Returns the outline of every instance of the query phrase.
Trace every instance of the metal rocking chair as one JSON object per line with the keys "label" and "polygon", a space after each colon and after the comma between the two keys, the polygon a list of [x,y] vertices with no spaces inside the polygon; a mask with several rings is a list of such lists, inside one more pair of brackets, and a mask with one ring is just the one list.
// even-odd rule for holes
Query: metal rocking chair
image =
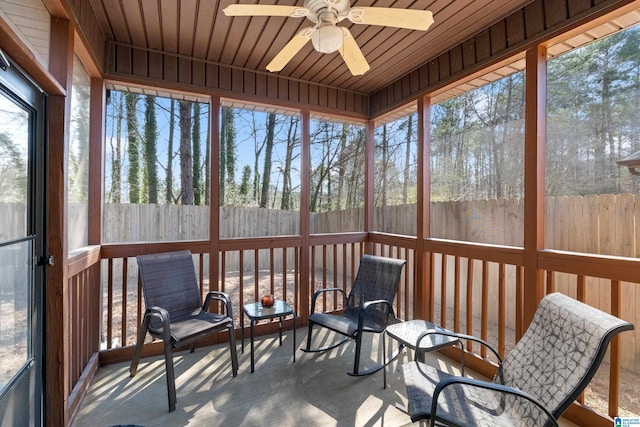
{"label": "metal rocking chair", "polygon": [[[312,297],[311,312],[309,323],[306,349],[301,350],[307,352],[320,352],[334,348],[350,339],[356,339],[355,357],[353,371],[348,375],[359,376],[371,374],[381,369],[387,361],[361,372],[359,366],[363,333],[383,333],[388,323],[397,322],[392,304],[396,296],[401,274],[406,261],[370,255],[364,255],[361,259],[356,278],[348,298],[343,290],[339,288],[329,288],[316,291]],[[319,312],[315,312],[317,297],[326,292],[337,292],[342,294],[344,299],[344,309],[342,314],[338,315]],[[346,336],[337,342],[322,348],[311,348],[312,332],[314,325],[322,326],[340,334]],[[391,361],[397,354],[390,356]]]}

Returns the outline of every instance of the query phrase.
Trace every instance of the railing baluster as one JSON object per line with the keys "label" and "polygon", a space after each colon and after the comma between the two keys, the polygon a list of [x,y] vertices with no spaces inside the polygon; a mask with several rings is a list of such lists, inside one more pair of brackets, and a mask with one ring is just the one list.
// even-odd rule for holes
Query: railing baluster
{"label": "railing baluster", "polygon": [[[488,263],[485,259],[482,262],[482,292],[481,296],[482,300],[481,309],[481,339],[487,342],[488,328],[488,288],[489,284],[488,275]],[[487,350],[485,346],[481,346],[481,354],[482,358],[487,358]]]}
{"label": "railing baluster", "polygon": [[[315,275],[316,269],[316,246],[312,246],[311,249],[311,269],[310,267],[311,273],[311,281],[310,286],[311,284],[310,296],[311,296],[315,293],[316,289],[316,277],[315,279],[316,273]],[[315,308],[318,309],[318,307]]]}
{"label": "railing baluster", "polygon": [[[333,252],[332,259],[333,281],[332,287],[338,287],[338,272],[337,261],[338,259],[337,246],[335,243],[333,246],[332,244]],[[338,299],[336,294],[334,292],[333,303],[333,310],[337,310],[338,309],[337,304]]]}
{"label": "railing baluster", "polygon": [[[204,294],[204,254],[200,252],[199,257],[199,276],[200,292],[201,298]],[[223,291],[224,289],[224,280],[223,282]]]}
{"label": "railing baluster", "polygon": [[582,302],[586,302],[586,283],[585,276],[583,275],[578,275],[576,281],[577,281],[576,288],[576,295],[578,300]]}
{"label": "railing baluster", "polygon": [[[221,262],[220,263],[220,283],[221,281],[220,291],[224,292],[225,290],[226,276],[226,267],[227,253],[226,251],[222,251],[220,255]],[[218,312],[219,307],[217,307],[215,312]],[[201,285],[201,296],[202,294],[202,283]]]}
{"label": "railing baluster", "polygon": [[[473,268],[474,260],[467,257],[467,275],[466,298],[466,333],[469,335],[474,335],[473,328]],[[467,350],[471,352],[473,351],[473,341],[469,340],[466,345]]]}
{"label": "railing baluster", "polygon": [[123,258],[123,269],[122,292],[121,299],[122,305],[121,344],[121,346],[127,346],[127,299],[128,277],[128,258]]}
{"label": "railing baluster", "polygon": [[[430,313],[429,320],[435,323],[435,286],[431,285],[428,290],[429,294],[430,307],[427,307],[428,313]],[[428,256],[430,257],[430,262],[429,283],[435,284],[435,263],[436,255],[434,252],[430,252]],[[415,295],[417,287],[423,285],[420,283],[414,283],[414,295]],[[421,300],[416,303],[421,303]]]}
{"label": "railing baluster", "polygon": [[546,276],[546,294],[549,294],[555,292],[555,276],[553,271],[547,271]]}
{"label": "railing baluster", "polygon": [[460,257],[455,255],[454,260],[454,311],[453,330],[459,333],[460,329]]}
{"label": "railing baluster", "polygon": [[[352,244],[351,247],[351,263],[350,268],[351,266],[350,281],[350,285],[355,279],[355,275],[356,255],[356,244]],[[360,248],[360,254],[362,253]]]}
{"label": "railing baluster", "polygon": [[[347,278],[348,280],[347,273],[347,248],[348,248],[347,244],[343,244],[342,247],[343,260],[342,261],[342,288],[345,293],[347,292]],[[338,302],[340,303],[340,307],[342,307],[342,299]],[[353,248],[353,245],[351,245],[351,248]]]}
{"label": "railing baluster", "polygon": [[523,266],[516,266],[516,292],[515,290],[516,298],[515,304],[516,328],[516,344],[520,339],[524,332],[523,312],[524,310],[524,294],[523,271]]}
{"label": "railing baluster", "polygon": [[[299,261],[300,257],[300,250],[297,246],[294,249],[294,263],[295,267],[294,276],[294,287],[295,291],[294,300],[294,306],[296,313],[299,313],[300,305],[299,307],[300,283],[299,276],[300,269],[300,265]],[[306,301],[305,304],[309,304]]]}
{"label": "railing baluster", "polygon": [[259,285],[259,250],[255,248],[254,253],[254,301],[257,301],[256,302],[260,300]]}
{"label": "railing baluster", "polygon": [[[620,380],[621,359],[620,344],[620,336],[618,335],[611,340],[610,363],[609,396],[608,412],[609,416],[614,417],[619,414]],[[618,280],[611,280],[611,314],[617,317],[621,317],[621,282]]]}
{"label": "railing baluster", "polygon": [[138,274],[137,281],[137,308],[136,329],[136,337],[139,331],[139,327],[141,326],[142,312],[142,288],[141,279],[139,275]]}
{"label": "railing baluster", "polygon": [[[245,302],[244,295],[244,250],[239,250],[239,270],[238,274],[239,286],[239,299],[240,303],[239,306],[239,310],[242,310]],[[245,325],[240,325],[242,329]],[[211,271],[210,274],[211,276]]]}
{"label": "railing baluster", "polygon": [[269,251],[269,255],[270,277],[270,294],[273,295],[275,294],[275,282],[274,261],[274,249],[270,247]]}
{"label": "railing baluster", "polygon": [[[327,246],[323,244],[322,249],[322,289],[327,289],[327,275],[326,277],[327,269]],[[323,310],[328,312],[327,297],[327,292],[324,292],[322,296],[323,296]]]}
{"label": "railing baluster", "polygon": [[287,249],[285,248],[281,248],[282,256],[282,285],[283,289],[282,294],[283,295],[282,299],[287,302]]}
{"label": "railing baluster", "polygon": [[505,280],[505,265],[501,263],[499,264],[498,287],[498,311],[499,315],[498,324],[498,351],[502,358],[505,354],[506,328],[506,303]]}
{"label": "railing baluster", "polygon": [[410,272],[414,271],[414,266],[412,262],[410,262],[409,250],[405,247],[403,252],[404,258],[407,262],[404,272],[404,318],[409,321],[410,306],[409,302],[410,302],[409,294],[410,284],[413,278],[415,280]]}
{"label": "railing baluster", "polygon": [[107,334],[106,341],[107,349],[112,349],[113,331],[113,260],[111,257],[108,261],[107,296]]}
{"label": "railing baluster", "polygon": [[440,323],[443,328],[447,328],[446,322],[447,318],[447,262],[447,255],[442,253],[441,262],[441,294],[440,317]]}

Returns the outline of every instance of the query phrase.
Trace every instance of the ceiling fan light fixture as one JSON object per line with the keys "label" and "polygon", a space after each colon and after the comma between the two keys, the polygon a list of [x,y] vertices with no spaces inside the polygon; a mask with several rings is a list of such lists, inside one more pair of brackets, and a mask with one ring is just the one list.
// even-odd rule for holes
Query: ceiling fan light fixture
{"label": "ceiling fan light fixture", "polygon": [[312,43],[316,51],[323,53],[332,53],[337,51],[342,47],[344,35],[341,27],[339,27],[331,23],[322,23],[313,33],[311,37]]}

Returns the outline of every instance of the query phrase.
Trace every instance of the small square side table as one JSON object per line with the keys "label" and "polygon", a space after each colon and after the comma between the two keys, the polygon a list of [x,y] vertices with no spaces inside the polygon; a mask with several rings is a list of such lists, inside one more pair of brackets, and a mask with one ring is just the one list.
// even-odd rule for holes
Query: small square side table
{"label": "small square side table", "polygon": [[[412,320],[401,322],[390,325],[385,329],[385,334],[397,341],[400,345],[404,345],[417,352],[420,352],[419,356],[424,357],[424,353],[438,350],[442,348],[459,344],[460,340],[455,337],[434,334],[424,338],[421,342],[420,348],[416,350],[416,343],[419,337],[424,333],[428,331],[451,332],[443,328],[425,320]],[[386,341],[383,337],[383,348],[384,356],[383,360],[386,360]],[[462,351],[462,360],[461,365],[462,375],[464,375],[464,351]],[[386,390],[386,364],[384,370],[384,387]]]}
{"label": "small square side table", "polygon": [[242,341],[242,352],[244,352],[244,315],[248,316],[250,320],[250,333],[251,355],[251,372],[254,373],[254,326],[257,321],[279,317],[279,344],[282,345],[282,321],[285,316],[290,315],[293,317],[293,361],[295,364],[296,334],[296,315],[291,305],[282,300],[276,299],[271,307],[263,307],[260,302],[250,303],[245,304],[241,313],[241,319],[242,329],[241,333]]}

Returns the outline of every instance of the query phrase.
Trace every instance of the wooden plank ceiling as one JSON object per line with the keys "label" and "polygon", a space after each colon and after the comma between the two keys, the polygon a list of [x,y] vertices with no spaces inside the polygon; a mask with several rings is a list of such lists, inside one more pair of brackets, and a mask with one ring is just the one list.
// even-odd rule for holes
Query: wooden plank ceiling
{"label": "wooden plank ceiling", "polygon": [[[310,24],[307,19],[275,17],[226,17],[222,11],[230,3],[258,3],[263,4],[302,5],[304,0],[88,0],[107,39],[123,44],[197,58],[244,69],[264,71],[267,64],[301,28]],[[338,53],[322,54],[315,51],[309,42],[278,75],[366,94],[373,93],[505,16],[531,2],[531,0],[357,0],[351,5],[431,10],[436,23],[426,32],[385,27],[353,24],[344,19],[339,25],[348,27],[372,68],[363,76],[352,76]]]}

